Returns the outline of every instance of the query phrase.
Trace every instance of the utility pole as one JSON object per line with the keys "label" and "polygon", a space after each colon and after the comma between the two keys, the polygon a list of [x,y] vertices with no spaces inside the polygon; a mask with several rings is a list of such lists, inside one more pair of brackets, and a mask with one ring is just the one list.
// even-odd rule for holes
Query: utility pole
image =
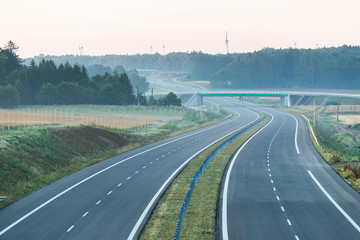
{"label": "utility pole", "polygon": [[314,107],[313,112],[313,116],[314,128],[316,125],[316,105],[315,107],[316,103],[315,105],[315,100],[314,98],[313,105]]}

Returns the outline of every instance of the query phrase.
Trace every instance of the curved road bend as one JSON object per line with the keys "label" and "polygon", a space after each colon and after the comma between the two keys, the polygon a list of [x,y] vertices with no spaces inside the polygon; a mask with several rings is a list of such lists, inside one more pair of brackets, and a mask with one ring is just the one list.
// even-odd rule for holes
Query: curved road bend
{"label": "curved road bend", "polygon": [[89,167],[68,176],[47,186],[0,210],[0,239],[27,239],[120,239],[137,238],[157,200],[156,193],[161,194],[159,190],[175,171],[197,152],[212,143],[226,135],[257,119],[258,115],[248,110],[233,106],[234,115],[224,122],[154,143],[120,155]]}
{"label": "curved road bend", "polygon": [[[303,119],[268,109],[263,110],[272,113],[273,120],[245,145],[230,165],[227,173],[228,185],[224,184],[222,199],[219,226],[219,234],[222,239],[316,239],[360,239],[360,195],[353,189],[327,165],[314,148],[310,140],[306,123]],[[298,125],[297,138],[296,134],[296,125]]]}

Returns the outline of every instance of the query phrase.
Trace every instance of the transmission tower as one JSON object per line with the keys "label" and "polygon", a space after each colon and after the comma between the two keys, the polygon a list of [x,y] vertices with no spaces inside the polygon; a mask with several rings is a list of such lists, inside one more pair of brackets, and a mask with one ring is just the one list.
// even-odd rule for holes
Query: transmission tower
{"label": "transmission tower", "polygon": [[225,40],[227,54],[229,54],[228,46],[229,42],[228,37],[228,33],[226,30],[226,42]]}

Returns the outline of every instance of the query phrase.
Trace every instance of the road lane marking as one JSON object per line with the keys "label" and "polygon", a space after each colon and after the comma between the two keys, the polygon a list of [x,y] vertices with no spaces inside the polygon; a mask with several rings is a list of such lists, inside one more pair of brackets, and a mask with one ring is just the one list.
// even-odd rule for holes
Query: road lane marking
{"label": "road lane marking", "polygon": [[136,171],[135,174],[139,173],[139,171]]}
{"label": "road lane marking", "polygon": [[113,192],[111,191],[106,194],[109,195]]}
{"label": "road lane marking", "polygon": [[141,167],[144,169],[147,167],[145,166]]}
{"label": "road lane marking", "polygon": [[126,180],[128,180],[132,177],[130,176],[126,178],[128,179]]}
{"label": "road lane marking", "polygon": [[86,211],[88,212],[86,212],[81,216],[84,217],[90,212]]}
{"label": "road lane marking", "polygon": [[288,224],[291,226],[292,225],[289,219],[287,219]]}
{"label": "road lane marking", "polygon": [[162,155],[162,157],[165,157],[165,155]]}
{"label": "road lane marking", "polygon": [[284,212],[285,212],[285,208],[284,210],[283,206],[281,206],[281,210]]}
{"label": "road lane marking", "polygon": [[270,177],[273,175],[269,174],[269,178]]}
{"label": "road lane marking", "polygon": [[122,184],[123,183],[120,183],[116,186],[120,187]]}
{"label": "road lane marking", "polygon": [[295,236],[295,239],[298,240],[299,240],[299,238],[296,234]]}
{"label": "road lane marking", "polygon": [[317,144],[318,146],[319,144],[319,143],[313,131],[313,129],[308,118],[306,116],[302,115],[300,116],[302,116],[306,119],[309,124],[310,128],[310,129],[315,140]]}
{"label": "road lane marking", "polygon": [[[227,240],[229,239],[228,234],[227,213],[227,199],[230,176],[232,169],[236,159],[244,147],[259,133],[264,129],[272,122],[273,118],[272,114],[268,114],[271,116],[271,120],[263,127],[249,138],[239,149],[234,156],[230,161],[230,164],[225,177],[224,188],[222,206],[222,238],[223,240]],[[271,177],[271,174],[268,175]]]}
{"label": "road lane marking", "polygon": [[75,226],[71,226],[67,231],[68,232],[70,232],[74,227]]}
{"label": "road lane marking", "polygon": [[101,203],[102,200],[100,200],[96,203],[97,206],[100,202]]}
{"label": "road lane marking", "polygon": [[277,188],[273,187],[273,190],[276,191],[276,189]]}
{"label": "road lane marking", "polygon": [[152,162],[149,163],[150,165],[154,163]]}
{"label": "road lane marking", "polygon": [[280,200],[279,196],[276,196],[277,200],[280,201]]}
{"label": "road lane marking", "polygon": [[273,184],[273,180],[271,180],[272,185]]}
{"label": "road lane marking", "polygon": [[320,189],[325,195],[333,204],[345,217],[355,228],[358,232],[360,232],[360,228],[350,216],[344,211],[330,195],[323,187],[318,181],[315,176],[314,176],[310,170],[307,171],[310,176],[314,181]]}
{"label": "road lane marking", "polygon": [[300,153],[298,146],[297,140],[298,136],[298,122],[296,118],[294,116],[290,115],[294,120],[295,118],[296,123],[295,138],[295,145],[297,153],[297,154],[301,154]]}

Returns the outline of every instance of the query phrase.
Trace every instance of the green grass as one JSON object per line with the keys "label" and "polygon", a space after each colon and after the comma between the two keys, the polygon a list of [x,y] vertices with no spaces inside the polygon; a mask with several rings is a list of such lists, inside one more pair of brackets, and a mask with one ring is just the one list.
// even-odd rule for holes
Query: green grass
{"label": "green grass", "polygon": [[[207,167],[195,188],[187,211],[182,226],[180,237],[182,239],[215,239],[215,229],[217,209],[217,205],[219,189],[225,169],[234,152],[253,134],[257,131],[269,121],[271,117],[267,116],[265,120],[254,128],[241,136],[215,156]],[[176,178],[163,195],[153,212],[140,238],[141,239],[173,239],[175,232],[179,213],[184,199],[187,193],[191,180],[200,167],[206,157],[219,145],[225,140],[225,139],[206,150],[188,164]]]}

